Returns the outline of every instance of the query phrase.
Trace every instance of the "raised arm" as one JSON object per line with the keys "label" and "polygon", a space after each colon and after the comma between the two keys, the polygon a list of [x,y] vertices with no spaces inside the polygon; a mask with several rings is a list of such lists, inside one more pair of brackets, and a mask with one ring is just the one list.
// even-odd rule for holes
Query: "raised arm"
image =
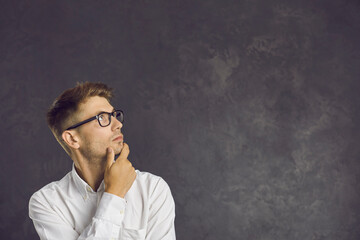
{"label": "raised arm", "polygon": [[113,238],[118,239],[119,233],[121,229],[121,225],[123,220],[123,212],[125,211],[126,205],[125,200],[117,196],[105,192],[102,197],[98,206],[95,214],[92,218],[90,224],[81,232],[77,232],[67,220],[62,216],[62,209],[59,209],[52,205],[39,194],[34,194],[30,200],[29,205],[29,215],[33,222],[40,239],[60,239],[70,239],[68,240],[77,239],[111,239]]}
{"label": "raised arm", "polygon": [[[71,223],[65,218],[63,212],[67,209],[61,209],[53,203],[41,192],[35,193],[31,198],[29,204],[29,215],[33,222],[40,239],[65,239],[69,240],[74,239],[119,239],[123,219],[126,206],[126,202],[124,197],[132,185],[136,177],[135,170],[127,158],[129,154],[129,149],[128,145],[124,143],[124,147],[116,162],[113,161],[114,157],[113,149],[109,148],[107,154],[107,164],[104,176],[105,190],[94,215],[88,217],[91,218],[90,224],[81,232],[78,232],[73,228]],[[80,208],[83,206],[75,206]]]}

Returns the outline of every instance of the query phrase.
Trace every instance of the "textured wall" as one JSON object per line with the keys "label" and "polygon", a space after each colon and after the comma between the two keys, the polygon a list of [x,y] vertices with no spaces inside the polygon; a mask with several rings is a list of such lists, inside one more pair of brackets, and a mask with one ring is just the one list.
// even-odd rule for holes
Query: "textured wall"
{"label": "textured wall", "polygon": [[38,239],[28,215],[28,201],[32,193],[51,181],[58,180],[71,169],[71,162],[46,127],[45,112],[55,97],[78,81],[102,81],[115,88],[118,95],[113,105],[125,110],[124,136],[132,151],[129,158],[138,169],[162,176],[170,185],[176,204],[176,228],[178,239],[197,239],[356,240],[360,239],[360,149],[359,79],[360,73],[360,5],[358,1],[313,0],[309,1],[269,0],[143,1],[9,1],[0,4],[0,40],[1,156],[0,239]]}

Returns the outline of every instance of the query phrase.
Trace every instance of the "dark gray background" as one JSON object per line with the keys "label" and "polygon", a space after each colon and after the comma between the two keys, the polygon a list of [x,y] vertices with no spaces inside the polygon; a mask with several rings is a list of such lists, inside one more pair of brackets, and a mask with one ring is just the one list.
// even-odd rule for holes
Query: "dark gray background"
{"label": "dark gray background", "polygon": [[1,239],[39,239],[28,216],[28,201],[32,193],[51,181],[58,180],[71,169],[71,161],[53,137],[46,124],[45,112],[56,96],[79,81],[101,81],[115,88],[117,96],[113,105],[125,110],[124,136],[132,151],[129,158],[138,169],[162,176],[170,185],[176,204],[176,230],[178,239],[264,239],[288,240],[297,239],[360,240],[360,150],[359,78],[360,70],[360,1],[315,0],[311,1],[225,0],[190,1],[186,0],[150,1],[45,1],[7,1],[0,4],[0,36],[1,160],[1,172],[0,223]]}

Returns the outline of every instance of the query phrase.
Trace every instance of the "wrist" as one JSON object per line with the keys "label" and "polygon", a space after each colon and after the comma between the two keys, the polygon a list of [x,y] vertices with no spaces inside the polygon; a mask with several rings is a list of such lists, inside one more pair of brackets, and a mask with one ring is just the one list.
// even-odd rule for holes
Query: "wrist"
{"label": "wrist", "polygon": [[124,196],[126,195],[122,192],[116,191],[113,189],[109,188],[105,188],[105,192],[118,196],[122,198],[126,197]]}

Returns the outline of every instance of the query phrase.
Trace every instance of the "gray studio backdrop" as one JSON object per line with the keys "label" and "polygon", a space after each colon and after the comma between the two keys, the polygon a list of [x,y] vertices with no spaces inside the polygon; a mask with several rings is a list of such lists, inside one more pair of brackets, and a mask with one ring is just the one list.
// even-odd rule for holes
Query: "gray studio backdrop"
{"label": "gray studio backdrop", "polygon": [[1,239],[38,239],[28,214],[28,201],[32,193],[51,181],[58,180],[71,169],[72,162],[54,139],[46,124],[45,112],[56,96],[79,81],[104,82],[113,87],[118,95],[112,104],[125,111],[124,137],[131,150],[129,158],[138,169],[162,176],[170,185],[176,204],[176,230],[178,239],[193,239],[330,240],[360,240],[360,150],[359,80],[360,72],[360,1],[345,0],[283,1],[255,0],[155,1],[1,1],[0,30],[1,166],[0,229]]}

